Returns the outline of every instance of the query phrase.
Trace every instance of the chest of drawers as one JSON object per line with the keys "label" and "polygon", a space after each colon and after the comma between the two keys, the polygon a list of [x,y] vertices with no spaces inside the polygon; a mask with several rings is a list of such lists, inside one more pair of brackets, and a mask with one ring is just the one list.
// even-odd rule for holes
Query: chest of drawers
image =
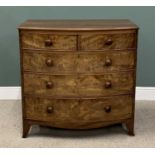
{"label": "chest of drawers", "polygon": [[21,65],[22,104],[23,114],[23,137],[26,137],[32,124],[44,125],[52,127],[72,129],[86,129],[97,128],[119,123],[125,124],[129,135],[134,135],[134,118],[135,96],[136,67],[137,47],[137,39],[138,27],[128,20],[28,20],[19,26],[20,49]]}

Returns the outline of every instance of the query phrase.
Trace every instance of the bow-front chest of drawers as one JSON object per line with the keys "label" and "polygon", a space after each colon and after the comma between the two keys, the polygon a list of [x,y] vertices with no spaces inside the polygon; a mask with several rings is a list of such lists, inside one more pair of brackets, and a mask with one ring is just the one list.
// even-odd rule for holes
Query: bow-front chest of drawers
{"label": "bow-front chest of drawers", "polygon": [[28,20],[19,26],[20,49],[21,65],[21,72],[23,119],[23,137],[26,137],[32,124],[35,124],[61,128],[74,129],[86,129],[97,128],[119,123],[125,124],[127,130],[130,135],[134,135],[134,118],[135,96],[136,66],[137,44],[137,39],[138,27],[128,20]]}

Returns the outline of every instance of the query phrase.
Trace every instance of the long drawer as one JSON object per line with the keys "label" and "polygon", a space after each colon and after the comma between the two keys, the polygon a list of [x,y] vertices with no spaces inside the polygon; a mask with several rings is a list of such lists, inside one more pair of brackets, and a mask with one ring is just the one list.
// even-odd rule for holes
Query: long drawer
{"label": "long drawer", "polygon": [[95,52],[60,52],[51,52],[43,51],[39,52],[33,51],[26,51],[26,49],[23,53],[23,67],[25,71],[45,72],[48,73],[54,74],[59,73],[59,74],[64,73],[77,73],[75,72],[82,73],[97,73],[118,71],[125,70],[134,69],[135,67],[135,56],[136,52],[134,50],[124,51],[118,52],[120,51],[115,51]]}
{"label": "long drawer", "polygon": [[24,93],[29,94],[51,96],[108,96],[113,95],[124,94],[129,93],[133,91],[134,79],[133,72],[121,72],[119,73],[108,73],[101,75],[79,75],[81,74],[73,75],[46,75],[38,74],[24,73]]}
{"label": "long drawer", "polygon": [[128,95],[123,95],[125,96],[110,97],[99,99],[85,99],[81,100],[75,99],[45,99],[41,98],[25,97],[25,115],[26,119],[36,120],[48,122],[52,124],[52,126],[58,127],[69,128],[89,128],[98,127],[102,126],[103,123],[108,121],[112,121],[130,118],[132,115],[132,107],[133,101],[132,96]]}

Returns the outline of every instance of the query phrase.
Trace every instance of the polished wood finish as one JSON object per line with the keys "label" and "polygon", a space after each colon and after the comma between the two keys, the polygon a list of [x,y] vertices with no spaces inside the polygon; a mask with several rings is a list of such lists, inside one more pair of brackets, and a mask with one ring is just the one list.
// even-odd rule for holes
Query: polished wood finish
{"label": "polished wood finish", "polygon": [[79,36],[80,49],[83,50],[99,50],[116,49],[130,49],[135,48],[136,44],[135,43],[135,39],[136,33],[123,33],[119,32],[119,34],[88,34],[84,34]]}
{"label": "polished wood finish", "polygon": [[34,72],[34,71],[38,72],[42,72],[53,73],[62,73],[75,72],[76,67],[75,58],[76,60],[76,55],[71,53],[63,52],[63,54],[61,53],[55,53],[57,52],[50,53],[46,53],[46,51],[42,51],[40,54],[38,51],[38,53],[33,50],[28,52],[24,50],[25,52],[23,54],[24,63],[23,65],[24,71],[30,71]]}
{"label": "polished wood finish", "polygon": [[23,48],[27,49],[28,48],[48,49],[53,50],[62,50],[60,49],[67,50],[75,50],[76,48],[76,36],[66,35],[56,35],[52,34],[54,35],[45,34],[29,33],[23,33],[21,40],[22,40],[22,44]]}
{"label": "polished wood finish", "polygon": [[26,137],[32,124],[36,124],[69,129],[88,129],[102,127],[118,123],[122,123],[126,125],[127,131],[129,135],[134,135],[134,119],[135,97],[136,71],[137,47],[137,34],[138,26],[127,20],[29,20],[19,26],[20,48],[21,68],[23,123],[23,137]]}
{"label": "polished wood finish", "polygon": [[24,71],[39,72],[44,72],[52,74],[62,74],[68,73],[72,74],[77,73],[103,73],[119,71],[123,71],[133,69],[135,68],[135,50],[127,51],[128,50],[122,51],[117,51],[93,52],[92,51],[88,52],[60,52],[62,53],[54,52],[38,51],[38,53],[34,50],[27,51],[29,50],[23,50],[23,57],[24,61],[23,63]]}
{"label": "polished wood finish", "polygon": [[130,21],[126,19],[127,20],[105,20],[101,19],[103,20],[28,20],[23,23],[19,26],[19,29],[24,30],[44,30],[65,31],[85,31],[107,30],[113,30],[132,29],[136,29],[138,28],[137,25],[136,25]]}
{"label": "polished wood finish", "polygon": [[[129,118],[131,117],[132,109],[132,97],[127,95],[120,97],[120,96],[112,98],[110,97],[105,98],[101,99],[85,99],[81,100],[75,99],[53,99],[52,101],[49,99],[44,99],[31,97],[27,97],[25,100],[26,108],[26,119],[44,121],[50,122],[52,123],[54,127],[68,128],[73,129],[77,129],[87,128],[86,124],[89,123],[89,129],[91,124],[91,128],[96,128],[96,123],[100,122],[104,122],[123,119]],[[109,108],[110,105],[110,110]]]}
{"label": "polished wood finish", "polygon": [[135,119],[131,118],[127,120],[126,123],[125,122],[128,132],[128,133],[130,136],[134,136],[135,135],[134,132],[134,120]]}
{"label": "polished wood finish", "polygon": [[31,127],[31,124],[25,119],[23,119],[23,133],[22,137],[25,138],[27,137],[27,133],[28,134]]}
{"label": "polished wood finish", "polygon": [[24,74],[24,84],[25,82],[24,92],[27,94],[41,95],[48,96],[70,96],[74,97],[87,96],[101,96],[116,95],[130,93],[133,91],[133,83],[134,81],[132,72],[124,72],[122,73],[109,73],[101,75],[49,75],[42,75],[27,73]]}

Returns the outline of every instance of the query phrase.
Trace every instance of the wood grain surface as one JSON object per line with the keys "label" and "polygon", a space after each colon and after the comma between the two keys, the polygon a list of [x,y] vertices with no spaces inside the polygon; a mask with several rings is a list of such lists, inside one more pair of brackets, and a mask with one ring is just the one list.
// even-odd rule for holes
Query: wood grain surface
{"label": "wood grain surface", "polygon": [[[75,50],[76,48],[76,36],[68,35],[51,35],[45,34],[29,33],[24,33],[22,36],[22,47],[25,48],[39,48],[43,49],[58,50],[62,50],[60,49],[67,50]],[[46,41],[51,41],[51,45],[46,45]]]}
{"label": "wood grain surface", "polygon": [[113,20],[108,19],[104,20],[105,19],[86,20],[87,19],[83,20],[28,20],[21,24],[18,28],[24,30],[42,30],[47,31],[45,30],[64,31],[83,31],[92,30],[90,31],[97,30],[111,30],[134,29],[138,29],[138,26],[130,21],[126,19],[121,20],[111,19]]}
{"label": "wood grain surface", "polygon": [[[81,95],[84,96],[105,96],[123,94],[129,93],[133,91],[133,84],[134,80],[133,77],[132,72],[126,72],[124,73],[109,73],[101,75],[39,75],[35,74],[27,73],[24,74],[24,92],[27,94],[41,95],[50,96],[76,96],[76,97]],[[110,82],[111,83],[111,87],[110,88],[106,88],[105,86],[106,82]],[[51,88],[47,88],[47,84],[48,82],[52,83],[52,87]]]}
{"label": "wood grain surface", "polygon": [[[26,97],[25,99],[26,109],[26,119],[36,120],[48,122],[53,126],[57,127],[74,129],[75,128],[93,128],[97,126],[97,127],[101,127],[103,123],[103,122],[114,121],[122,119],[126,119],[131,117],[132,109],[132,97],[127,95],[126,96],[112,97],[100,99],[88,100],[72,100],[74,99],[64,100],[61,99],[57,100],[53,100],[37,98]],[[104,108],[108,106],[112,107],[110,112],[106,112]],[[48,113],[48,107],[52,107],[52,111]]]}
{"label": "wood grain surface", "polygon": [[[28,52],[24,52],[23,54],[24,64],[23,62],[23,67],[25,71],[40,72],[44,72],[53,74],[60,73],[68,73],[68,72],[72,73],[76,71],[76,65],[75,61],[76,59],[76,55],[74,53],[70,53],[66,52],[60,53],[56,52],[52,53],[48,53],[45,51],[40,52],[42,53],[38,53],[34,51],[30,51]],[[52,63],[47,63],[50,62]]]}
{"label": "wood grain surface", "polygon": [[[52,74],[67,74],[84,73],[102,73],[120,71],[132,69],[136,68],[135,67],[135,56],[136,52],[134,50],[130,51],[117,51],[93,52],[94,51],[88,52],[65,52],[57,53],[59,52],[54,52],[40,51],[42,52],[31,51],[27,52],[26,49],[23,54],[24,64],[23,62],[24,71],[39,72],[44,72]],[[52,64],[50,65],[47,64],[47,60],[48,61],[50,60]],[[107,64],[107,60],[111,62],[111,64]]]}
{"label": "wood grain surface", "polygon": [[99,50],[116,49],[128,49],[135,48],[136,46],[135,41],[136,37],[136,33],[126,33],[121,34],[121,32],[118,34],[91,34],[80,35],[79,38],[79,49],[84,50]]}
{"label": "wood grain surface", "polygon": [[134,135],[135,94],[136,78],[137,46],[138,27],[135,24],[128,20],[28,20],[19,26],[20,55],[21,69],[22,100],[23,120],[23,137],[25,138],[29,132],[31,125],[35,124],[56,127],[72,129],[85,129],[96,128],[123,122],[127,128],[128,135]]}

